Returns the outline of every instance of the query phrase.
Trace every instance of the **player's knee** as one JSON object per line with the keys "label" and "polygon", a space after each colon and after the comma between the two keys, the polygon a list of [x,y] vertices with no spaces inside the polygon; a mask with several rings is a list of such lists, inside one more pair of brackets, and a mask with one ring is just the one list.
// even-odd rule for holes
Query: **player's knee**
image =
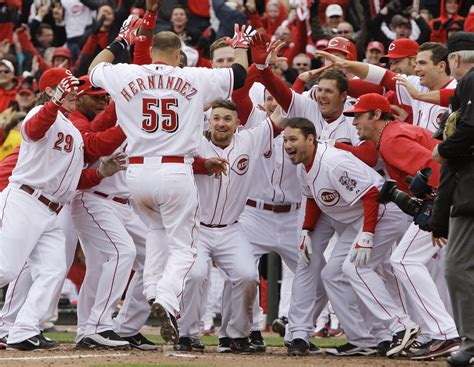
{"label": "player's knee", "polygon": [[336,267],[326,265],[322,270],[321,273],[321,278],[324,283],[327,284],[337,281],[340,276],[341,270],[339,269],[334,268]]}
{"label": "player's knee", "polygon": [[352,279],[357,275],[355,270],[355,266],[352,262],[348,261],[345,261],[342,267],[343,274],[350,279]]}
{"label": "player's knee", "polygon": [[121,261],[129,263],[134,262],[136,257],[136,248],[133,246],[127,246],[120,250],[119,256],[120,260]]}
{"label": "player's knee", "polygon": [[200,285],[205,283],[208,279],[208,273],[206,268],[201,267],[197,266],[193,266],[187,278],[187,285],[189,284]]}

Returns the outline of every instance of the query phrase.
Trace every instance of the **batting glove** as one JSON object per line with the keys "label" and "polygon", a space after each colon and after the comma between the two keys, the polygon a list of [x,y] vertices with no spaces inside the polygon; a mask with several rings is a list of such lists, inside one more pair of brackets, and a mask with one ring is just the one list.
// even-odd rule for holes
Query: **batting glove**
{"label": "batting glove", "polygon": [[122,152],[117,152],[111,156],[102,158],[100,162],[99,166],[97,170],[98,175],[103,178],[111,176],[121,170],[126,170],[127,166],[127,155]]}
{"label": "batting glove", "polygon": [[374,238],[374,234],[369,232],[363,232],[360,239],[352,250],[350,257],[350,261],[354,263],[356,267],[364,266],[368,263],[373,247]]}
{"label": "batting glove", "polygon": [[52,97],[51,101],[57,105],[57,106],[61,106],[65,101],[67,97],[71,92],[76,91],[80,82],[68,69],[66,73],[68,77],[63,78],[57,86],[54,94]]}
{"label": "batting glove", "polygon": [[137,39],[143,40],[146,36],[137,36],[137,32],[142,23],[142,19],[141,19],[134,15],[130,15],[123,23],[118,35],[115,40],[124,48],[122,49],[127,49],[131,46],[136,43]]}
{"label": "batting glove", "polygon": [[302,255],[305,265],[308,266],[310,262],[310,258],[312,254],[312,242],[308,230],[303,230],[301,233],[301,239],[299,249]]}
{"label": "batting glove", "polygon": [[234,32],[235,32],[231,42],[233,48],[238,49],[236,48],[248,49],[250,42],[252,38],[256,33],[257,32],[251,28],[253,27],[245,25],[243,25],[240,29],[238,24],[235,24],[234,28]]}

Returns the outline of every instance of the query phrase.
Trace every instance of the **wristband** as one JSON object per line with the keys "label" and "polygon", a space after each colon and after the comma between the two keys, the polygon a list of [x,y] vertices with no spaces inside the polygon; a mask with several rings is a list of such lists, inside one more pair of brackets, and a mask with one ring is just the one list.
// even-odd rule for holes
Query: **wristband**
{"label": "wristband", "polygon": [[117,57],[122,51],[126,49],[126,46],[121,42],[117,40],[114,41],[106,47],[107,49],[113,53],[114,57]]}
{"label": "wristband", "polygon": [[151,12],[147,10],[143,18],[142,26],[144,30],[154,30],[154,29],[156,25],[158,14],[158,12]]}

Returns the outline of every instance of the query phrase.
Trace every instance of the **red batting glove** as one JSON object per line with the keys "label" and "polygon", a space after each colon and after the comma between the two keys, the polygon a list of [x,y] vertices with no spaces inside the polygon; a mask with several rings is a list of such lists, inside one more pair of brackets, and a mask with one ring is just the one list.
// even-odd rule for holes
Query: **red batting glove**
{"label": "red batting glove", "polygon": [[269,37],[265,34],[260,32],[253,37],[251,44],[251,49],[252,61],[256,64],[257,68],[261,70],[265,69],[268,65],[270,61],[271,57],[271,52],[268,48],[270,41]]}
{"label": "red batting glove", "polygon": [[128,48],[134,44],[139,37],[141,39],[145,36],[137,36],[137,32],[139,28],[142,23],[142,19],[139,18],[131,14],[123,23],[118,35],[115,40],[119,42],[123,47],[124,49]]}
{"label": "red batting glove", "polygon": [[58,106],[61,106],[65,101],[67,97],[71,92],[76,91],[80,82],[68,69],[66,73],[70,76],[63,78],[57,86],[54,95],[50,100]]}
{"label": "red batting glove", "polygon": [[251,29],[253,28],[249,25],[250,26],[243,25],[240,29],[238,24],[235,24],[234,29],[235,33],[232,39],[232,47],[236,49],[238,48],[247,49],[253,36],[256,34],[256,31]]}

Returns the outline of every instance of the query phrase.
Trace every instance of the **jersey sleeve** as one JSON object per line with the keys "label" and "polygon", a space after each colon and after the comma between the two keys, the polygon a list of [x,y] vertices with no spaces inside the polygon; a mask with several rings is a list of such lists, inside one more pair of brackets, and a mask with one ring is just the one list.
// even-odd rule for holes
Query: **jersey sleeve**
{"label": "jersey sleeve", "polygon": [[[407,89],[402,85],[398,82],[397,81],[395,90],[397,99],[399,103],[403,105],[412,106],[412,102],[413,100]],[[420,90],[421,86],[420,84],[419,77],[415,76],[405,76],[409,83],[418,90]]]}
{"label": "jersey sleeve", "polygon": [[266,118],[266,119],[262,121],[255,127],[241,132],[242,135],[246,135],[250,136],[252,153],[259,156],[272,149],[272,143],[274,131],[272,122],[271,122],[270,118]]}
{"label": "jersey sleeve", "polygon": [[110,63],[101,62],[93,68],[89,75],[90,81],[93,86],[101,88],[107,90],[110,94],[110,90],[113,85],[112,82],[119,76],[124,75],[121,64],[116,64],[114,65]]}
{"label": "jersey sleeve", "polygon": [[314,121],[317,116],[319,109],[316,102],[309,97],[300,94],[292,90],[292,99],[289,107],[286,113],[282,108],[282,113],[283,117],[289,118],[298,117],[304,117]]}
{"label": "jersey sleeve", "polygon": [[226,99],[230,99],[233,89],[234,77],[232,68],[209,69],[207,68],[190,68],[187,70],[192,70],[195,74],[196,78],[196,82],[204,96],[204,104],[210,103],[219,98]]}
{"label": "jersey sleeve", "polygon": [[331,185],[343,198],[351,206],[353,205],[364,196],[364,194],[374,186],[370,179],[371,176],[368,168],[361,162],[355,159],[352,159],[342,154],[339,154],[338,164],[332,169],[329,179]]}

